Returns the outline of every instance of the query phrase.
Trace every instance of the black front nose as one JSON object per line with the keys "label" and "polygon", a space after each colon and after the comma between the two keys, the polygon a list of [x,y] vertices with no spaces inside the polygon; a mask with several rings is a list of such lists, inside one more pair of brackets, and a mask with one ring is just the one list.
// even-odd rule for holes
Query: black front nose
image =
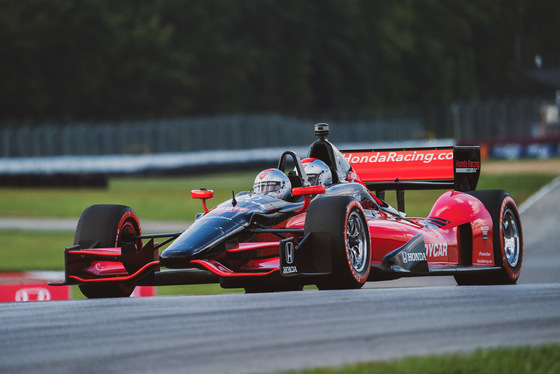
{"label": "black front nose", "polygon": [[182,234],[166,249],[160,254],[160,264],[165,267],[170,268],[188,268],[191,260],[196,259],[210,259],[223,252],[225,248],[223,244],[228,236],[224,231],[222,227],[216,226],[205,225],[200,226],[195,229],[191,228]]}

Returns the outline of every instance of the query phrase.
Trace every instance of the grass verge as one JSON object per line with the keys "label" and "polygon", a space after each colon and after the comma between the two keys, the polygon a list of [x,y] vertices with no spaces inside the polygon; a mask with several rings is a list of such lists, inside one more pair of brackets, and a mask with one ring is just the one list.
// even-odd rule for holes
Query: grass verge
{"label": "grass verge", "polygon": [[28,189],[5,188],[1,189],[0,200],[0,217],[30,217],[75,218],[76,222],[85,208],[95,204],[119,204],[129,206],[133,208],[141,220],[191,221],[202,209],[201,201],[190,199],[190,190],[204,188],[215,190],[215,198],[208,201],[208,205],[217,204],[230,198],[233,191],[238,192],[250,190],[257,172],[244,172],[215,175],[169,178],[158,177],[148,178],[122,177],[110,179],[108,189],[88,189],[26,188]]}
{"label": "grass verge", "polygon": [[[203,211],[200,201],[190,199],[191,189],[207,188],[215,191],[215,198],[207,202],[210,207],[231,198],[232,191],[239,192],[249,190],[257,171],[244,172],[194,177],[166,178],[115,178],[110,181],[109,188],[105,190],[91,189],[56,189],[52,188],[26,189],[2,188],[0,196],[0,217],[30,217],[75,218],[76,222],[85,208],[94,204],[120,204],[132,207],[141,220],[186,221],[192,221],[197,213]],[[555,174],[523,174],[489,174],[481,176],[478,189],[506,189],[519,204],[529,196],[554,178]],[[426,216],[435,201],[442,191],[407,191],[406,196],[406,210],[409,216]],[[396,206],[394,191],[387,191],[387,201],[392,205]]]}
{"label": "grass verge", "polygon": [[349,365],[338,368],[321,368],[298,371],[289,371],[283,373],[304,374],[371,374],[375,373],[394,374],[414,374],[418,373],[427,374],[493,374],[497,373],[520,374],[547,374],[560,373],[560,345],[544,345],[535,347],[498,348],[479,350],[469,354],[457,354],[421,357],[414,357],[385,362],[365,363]]}

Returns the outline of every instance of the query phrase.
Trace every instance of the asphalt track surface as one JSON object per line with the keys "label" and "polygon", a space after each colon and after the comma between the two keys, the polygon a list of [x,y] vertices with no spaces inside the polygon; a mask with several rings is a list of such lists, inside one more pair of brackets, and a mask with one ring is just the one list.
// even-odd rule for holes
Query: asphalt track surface
{"label": "asphalt track surface", "polygon": [[485,347],[538,345],[545,343],[560,343],[560,231],[556,228],[560,219],[560,182],[523,209],[522,217],[525,245],[524,264],[519,284],[514,286],[457,287],[450,277],[413,279],[368,284],[368,289],[345,291],[312,291],[266,294],[237,294],[198,296],[164,296],[160,297],[0,304],[0,372],[5,373],[118,373],[126,372],[149,373],[256,373],[310,367],[333,366],[360,361],[385,360],[408,356],[470,351]]}

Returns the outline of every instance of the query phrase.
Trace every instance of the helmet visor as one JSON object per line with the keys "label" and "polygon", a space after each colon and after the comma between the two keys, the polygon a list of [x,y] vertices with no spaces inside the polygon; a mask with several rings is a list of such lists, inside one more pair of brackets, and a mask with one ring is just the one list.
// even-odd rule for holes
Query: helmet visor
{"label": "helmet visor", "polygon": [[320,180],[320,174],[307,174],[308,179],[310,183],[312,186],[316,186],[319,184]]}
{"label": "helmet visor", "polygon": [[280,190],[281,186],[281,182],[271,181],[265,181],[263,182],[259,182],[254,184],[253,188],[253,192],[257,194],[266,194]]}

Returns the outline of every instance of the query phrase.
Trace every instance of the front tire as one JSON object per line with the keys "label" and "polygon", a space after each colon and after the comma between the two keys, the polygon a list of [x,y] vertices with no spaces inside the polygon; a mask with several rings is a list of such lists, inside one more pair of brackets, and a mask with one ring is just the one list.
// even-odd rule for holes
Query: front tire
{"label": "front tire", "polygon": [[454,276],[459,285],[494,285],[515,284],[519,277],[521,271],[523,256],[523,243],[521,221],[517,207],[513,199],[507,192],[500,190],[485,190],[481,191],[467,192],[481,201],[487,209],[492,217],[493,227],[493,243],[494,259],[495,265],[500,267],[500,271],[482,276]]}
{"label": "front tire", "polygon": [[[119,205],[103,205],[94,205],[85,209],[78,223],[74,240],[74,245],[80,245],[81,248],[88,248],[92,246],[103,248],[121,247],[126,243],[134,242],[138,251],[142,247],[142,243],[141,239],[135,239],[141,234],[140,223],[135,213],[130,207]],[[88,298],[121,297],[129,297],[135,288],[135,283],[123,282],[118,283],[89,283],[80,285],[79,287],[82,293]]]}
{"label": "front tire", "polygon": [[332,275],[317,280],[316,285],[320,290],[333,289],[354,289],[361,288],[366,282],[370,272],[371,252],[369,230],[363,209],[359,203],[351,197],[345,196],[331,196],[327,197],[320,197],[314,200],[308,209],[304,231],[306,235],[312,232],[330,232],[330,238],[332,254]]}

